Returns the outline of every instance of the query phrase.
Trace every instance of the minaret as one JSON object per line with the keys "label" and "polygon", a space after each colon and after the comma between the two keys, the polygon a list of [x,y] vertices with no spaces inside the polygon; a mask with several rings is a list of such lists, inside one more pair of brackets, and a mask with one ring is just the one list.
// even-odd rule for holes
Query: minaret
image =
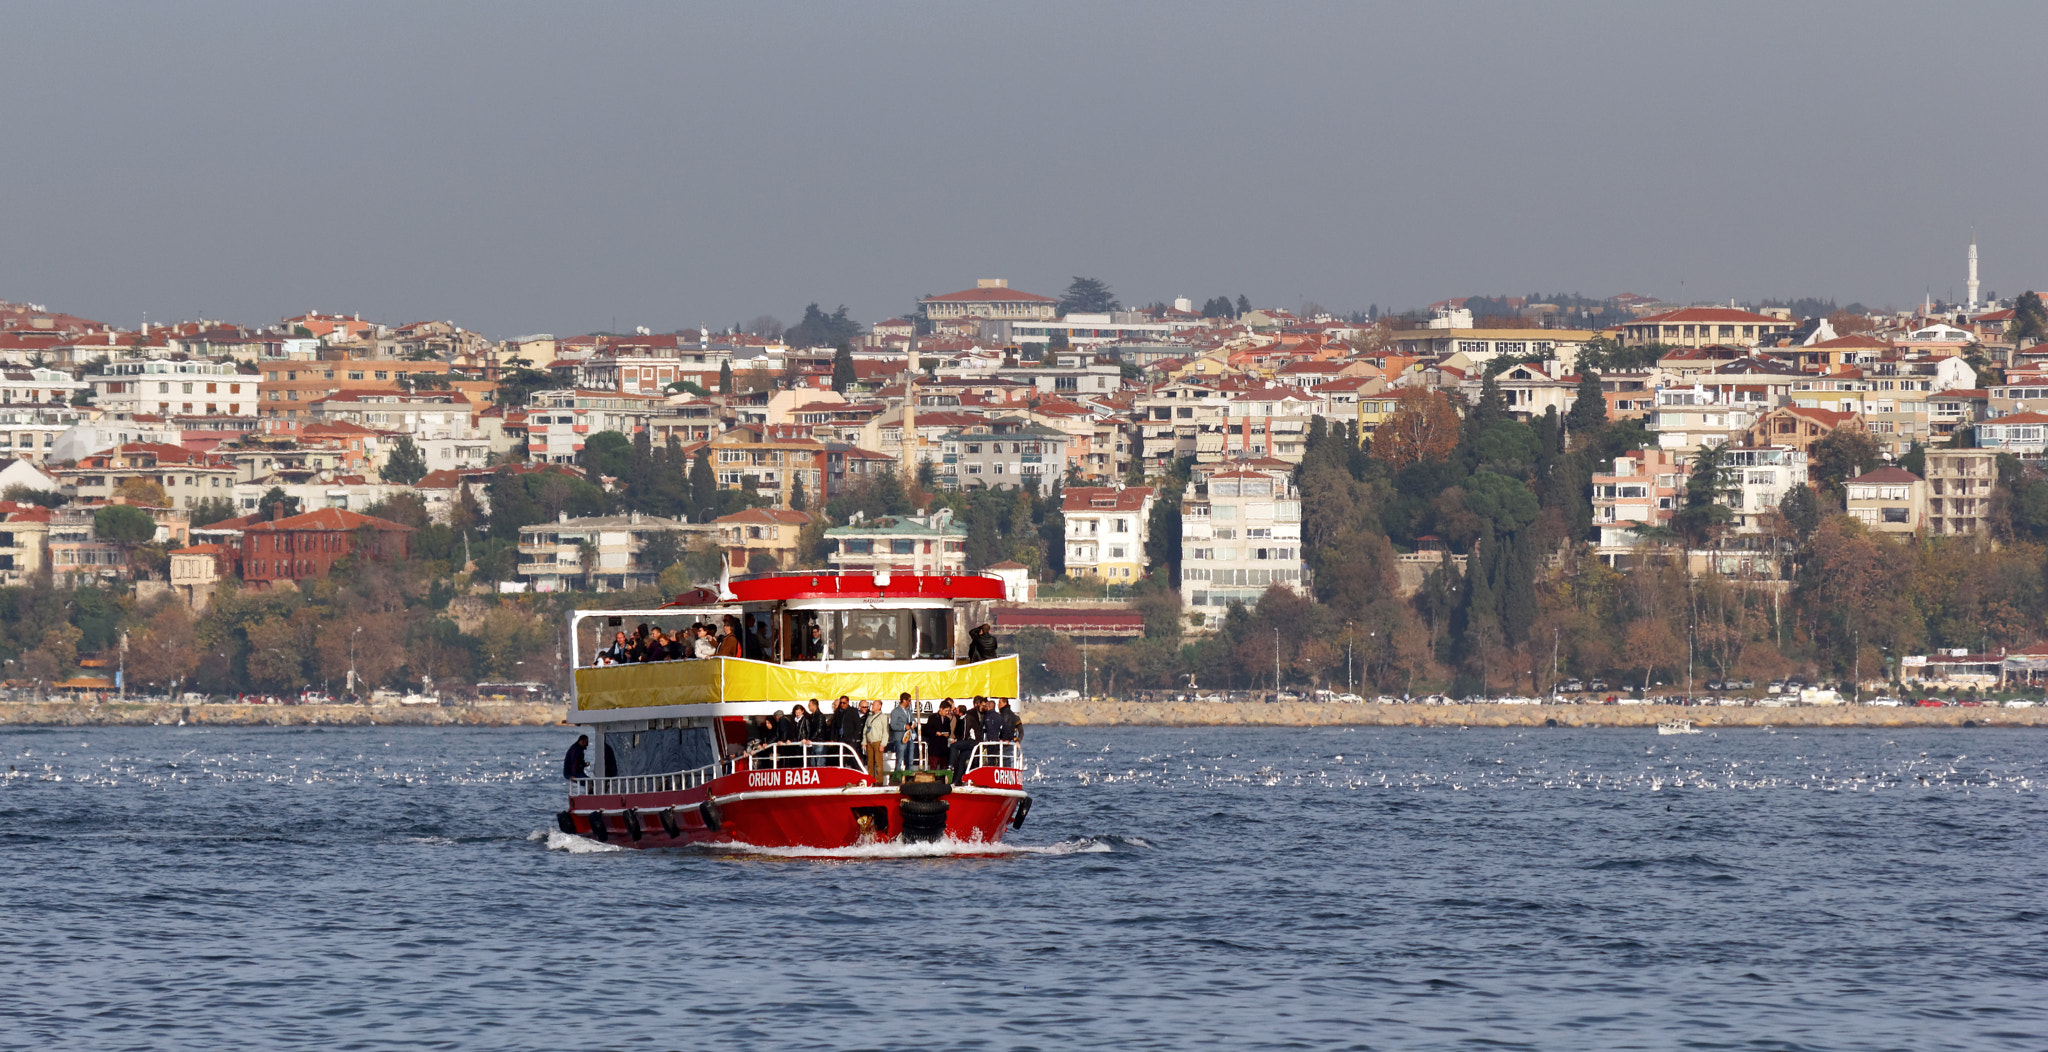
{"label": "minaret", "polygon": [[904,377],[904,402],[901,420],[902,431],[899,446],[899,454],[903,462],[905,475],[912,480],[916,479],[921,461],[922,445],[921,436],[916,429],[916,402],[917,398],[915,381],[918,371],[917,337],[914,330],[908,341],[907,354],[907,367]]}
{"label": "minaret", "polygon": [[1966,285],[1968,306],[1968,310],[1973,313],[1979,309],[1978,251],[1973,237],[1968,250],[1968,272]]}

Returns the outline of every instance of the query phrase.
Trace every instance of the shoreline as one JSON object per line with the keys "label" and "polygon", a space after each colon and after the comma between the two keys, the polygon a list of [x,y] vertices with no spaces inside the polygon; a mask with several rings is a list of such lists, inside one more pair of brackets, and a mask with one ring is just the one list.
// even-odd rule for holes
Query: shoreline
{"label": "shoreline", "polygon": [[[1774,708],[1654,705],[1569,705],[1165,702],[1077,701],[1023,705],[1019,710],[1025,724],[1046,726],[1279,727],[1378,726],[1445,727],[1589,727],[1652,728],[1665,721],[1686,720],[1701,729],[1782,727],[2048,727],[2048,707],[2012,709],[1986,707],[1892,708],[1853,705]],[[520,702],[445,706],[282,705],[87,702],[61,701],[0,703],[0,726],[327,726],[564,726],[565,704]]]}

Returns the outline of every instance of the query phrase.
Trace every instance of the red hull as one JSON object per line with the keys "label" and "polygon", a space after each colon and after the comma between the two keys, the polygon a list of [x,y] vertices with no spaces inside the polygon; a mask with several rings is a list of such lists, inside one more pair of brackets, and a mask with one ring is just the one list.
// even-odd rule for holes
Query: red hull
{"label": "red hull", "polygon": [[[567,831],[626,847],[655,848],[724,843],[766,848],[831,849],[900,841],[903,827],[896,787],[874,785],[865,774],[840,767],[737,772],[691,790],[625,795],[571,797]],[[999,843],[1028,799],[1017,771],[1000,768],[977,768],[947,796],[946,838],[969,843]]]}

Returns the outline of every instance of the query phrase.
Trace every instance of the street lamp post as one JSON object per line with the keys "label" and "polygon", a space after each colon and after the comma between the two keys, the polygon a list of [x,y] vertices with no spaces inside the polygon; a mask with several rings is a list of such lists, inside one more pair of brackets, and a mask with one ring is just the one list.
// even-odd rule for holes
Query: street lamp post
{"label": "street lamp post", "polygon": [[356,664],[356,649],[357,637],[362,629],[359,624],[351,634],[350,666],[348,676],[347,693],[353,697],[355,693],[357,677]]}

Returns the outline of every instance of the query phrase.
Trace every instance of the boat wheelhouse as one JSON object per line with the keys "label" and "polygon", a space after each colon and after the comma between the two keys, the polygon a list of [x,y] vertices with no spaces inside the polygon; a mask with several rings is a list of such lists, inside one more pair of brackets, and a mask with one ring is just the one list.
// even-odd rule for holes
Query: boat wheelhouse
{"label": "boat wheelhouse", "polygon": [[[927,756],[920,741],[909,764],[875,770],[864,751],[842,741],[763,741],[760,720],[816,700],[825,707],[841,696],[894,708],[906,692],[920,718],[944,699],[1018,699],[1017,658],[968,659],[970,633],[1003,595],[1003,581],[991,575],[793,572],[732,579],[719,590],[697,589],[653,610],[580,610],[569,617],[575,688],[568,719],[590,734],[588,777],[576,780],[568,809],[556,817],[562,831],[642,848],[722,841],[762,847],[836,848],[868,843],[940,838],[991,844],[1022,822],[1031,802],[1022,785],[1022,756],[1016,740],[980,740],[960,758]],[[656,628],[672,634],[704,624],[727,629],[739,654],[614,663],[620,641]]]}

